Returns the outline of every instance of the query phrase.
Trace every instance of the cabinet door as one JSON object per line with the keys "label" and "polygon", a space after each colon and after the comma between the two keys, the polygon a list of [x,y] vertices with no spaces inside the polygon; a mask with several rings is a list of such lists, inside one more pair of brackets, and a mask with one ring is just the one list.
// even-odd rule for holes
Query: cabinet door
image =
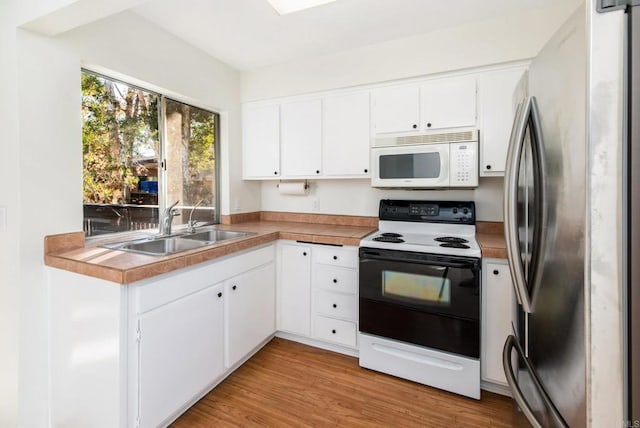
{"label": "cabinet door", "polygon": [[198,395],[223,373],[224,309],[222,283],[185,297],[142,315],[139,320],[139,389],[140,427],[155,427],[161,425],[165,420]]}
{"label": "cabinet door", "polygon": [[269,264],[249,271],[225,282],[226,296],[226,366],[231,367],[252,351],[263,341],[275,332],[275,272],[274,263]]}
{"label": "cabinet door", "polygon": [[322,163],[325,176],[366,176],[369,172],[370,124],[370,98],[369,93],[359,93],[347,95],[328,97],[324,99],[323,130],[323,156]]}
{"label": "cabinet door", "polygon": [[422,85],[421,89],[422,111],[422,129],[426,130],[474,126],[476,122],[476,77],[461,77],[457,78],[438,79],[430,81]]}
{"label": "cabinet door", "polygon": [[483,302],[482,319],[482,352],[481,367],[482,379],[490,382],[507,385],[502,364],[502,350],[506,339],[512,332],[512,323],[515,318],[516,302],[507,261],[485,262],[484,273],[485,280],[482,287]]}
{"label": "cabinet door", "polygon": [[399,86],[379,89],[374,92],[375,132],[377,134],[391,133],[411,131],[417,130],[419,126],[419,121],[420,95],[418,86]]}
{"label": "cabinet door", "polygon": [[242,122],[243,128],[243,178],[271,178],[280,176],[280,119],[279,106],[276,104],[264,106],[245,106],[243,110]]}
{"label": "cabinet door", "polygon": [[371,105],[368,92],[330,97],[324,98],[324,106],[323,123],[324,129],[322,141],[322,166],[325,176],[367,176],[369,172],[369,149],[371,137]]}
{"label": "cabinet door", "polygon": [[517,105],[515,97],[515,91],[526,70],[525,66],[513,69],[496,71],[485,73],[479,78],[479,100],[482,119],[480,141],[480,176],[504,175],[506,159],[511,130]]}
{"label": "cabinet door", "polygon": [[311,248],[304,246],[284,244],[280,249],[280,257],[279,300],[278,310],[279,314],[279,330],[298,334],[306,336],[310,336],[311,296]]}
{"label": "cabinet door", "polygon": [[322,118],[321,99],[294,102],[281,105],[281,155],[282,177],[309,176],[319,176],[321,172],[321,149],[322,131],[321,124]]}

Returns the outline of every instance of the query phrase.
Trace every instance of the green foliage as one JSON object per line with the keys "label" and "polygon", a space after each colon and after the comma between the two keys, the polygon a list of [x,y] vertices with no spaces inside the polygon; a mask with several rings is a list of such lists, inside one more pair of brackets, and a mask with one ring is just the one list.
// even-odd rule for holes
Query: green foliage
{"label": "green foliage", "polygon": [[[82,72],[82,130],[84,175],[83,196],[85,203],[119,204],[129,202],[129,193],[136,190],[138,183],[138,176],[147,175],[146,166],[150,160],[156,162],[159,155],[158,120],[158,107],[159,97],[141,90],[88,73]],[[167,117],[171,117],[172,123],[177,132],[165,138],[166,149],[179,158],[172,160],[168,174],[177,180],[172,180],[174,189],[168,189],[170,198],[180,199],[183,205],[194,205],[201,199],[214,203],[215,175],[215,138],[217,122],[214,113],[172,100],[166,100]]]}
{"label": "green foliage", "polygon": [[81,81],[82,95],[82,111],[83,127],[82,131],[83,151],[83,199],[85,203],[100,203],[111,204],[124,203],[129,192],[136,189],[138,181],[137,175],[144,166],[140,163],[141,155],[158,152],[158,128],[157,97],[136,88],[129,87],[123,84],[112,82],[92,74],[83,72]]}

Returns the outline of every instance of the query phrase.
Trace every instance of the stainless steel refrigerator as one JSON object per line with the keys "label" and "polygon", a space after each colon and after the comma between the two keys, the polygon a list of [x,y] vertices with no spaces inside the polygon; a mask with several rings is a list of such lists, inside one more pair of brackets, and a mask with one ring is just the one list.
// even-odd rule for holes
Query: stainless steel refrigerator
{"label": "stainless steel refrigerator", "polygon": [[628,337],[626,370],[627,374],[627,389],[626,418],[629,426],[640,426],[640,1],[635,1],[633,6],[627,7],[627,36],[628,40],[627,77],[627,87],[628,91],[627,114],[628,135],[627,142],[627,172],[626,176],[627,234],[626,262],[627,272],[626,282],[627,300],[626,316]]}
{"label": "stainless steel refrigerator", "polygon": [[513,126],[505,176],[504,212],[508,259],[521,313],[513,335],[508,337],[504,347],[503,362],[512,394],[523,416],[532,426],[555,427],[586,427],[585,321],[584,314],[585,224],[587,176],[586,171],[586,111],[587,35],[585,11],[581,6],[554,35],[532,62],[526,79]]}

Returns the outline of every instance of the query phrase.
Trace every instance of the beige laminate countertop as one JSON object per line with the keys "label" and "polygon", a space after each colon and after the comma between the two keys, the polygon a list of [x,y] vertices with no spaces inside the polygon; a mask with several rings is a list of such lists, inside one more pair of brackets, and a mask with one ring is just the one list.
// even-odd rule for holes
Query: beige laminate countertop
{"label": "beige laminate countertop", "polygon": [[[225,241],[196,249],[165,256],[152,256],[99,247],[104,241],[86,241],[83,232],[77,232],[45,237],[45,265],[121,284],[128,284],[180,269],[265,244],[280,239],[305,241],[310,243],[357,246],[363,237],[377,230],[377,219],[361,217],[311,215],[276,213],[261,213],[259,217],[248,215],[239,223],[217,225],[218,229],[252,232],[250,236]],[[481,249],[483,257],[503,259],[507,257],[502,223],[494,222],[478,222],[476,238]],[[285,221],[284,218],[292,218],[299,221]]]}
{"label": "beige laminate countertop", "polygon": [[165,256],[152,256],[98,247],[105,242],[85,241],[83,232],[77,232],[45,237],[45,265],[122,284],[128,284],[251,248],[280,239],[295,240],[321,244],[347,245],[358,246],[361,238],[376,230],[376,227],[278,221],[252,221],[229,225],[218,225],[218,229],[253,232],[253,235],[229,240],[196,249]]}

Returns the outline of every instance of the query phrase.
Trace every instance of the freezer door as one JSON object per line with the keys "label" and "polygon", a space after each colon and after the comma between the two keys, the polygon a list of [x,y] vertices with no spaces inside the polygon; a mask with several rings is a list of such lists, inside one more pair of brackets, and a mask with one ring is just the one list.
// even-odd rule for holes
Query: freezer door
{"label": "freezer door", "polygon": [[[533,428],[568,428],[568,426],[548,396],[538,378],[534,369],[526,357],[518,339],[511,334],[506,341],[503,350],[503,365],[505,369],[505,374],[514,398],[522,415]],[[519,369],[517,377],[512,365],[514,360],[517,360]],[[515,350],[517,358],[512,358]]]}

